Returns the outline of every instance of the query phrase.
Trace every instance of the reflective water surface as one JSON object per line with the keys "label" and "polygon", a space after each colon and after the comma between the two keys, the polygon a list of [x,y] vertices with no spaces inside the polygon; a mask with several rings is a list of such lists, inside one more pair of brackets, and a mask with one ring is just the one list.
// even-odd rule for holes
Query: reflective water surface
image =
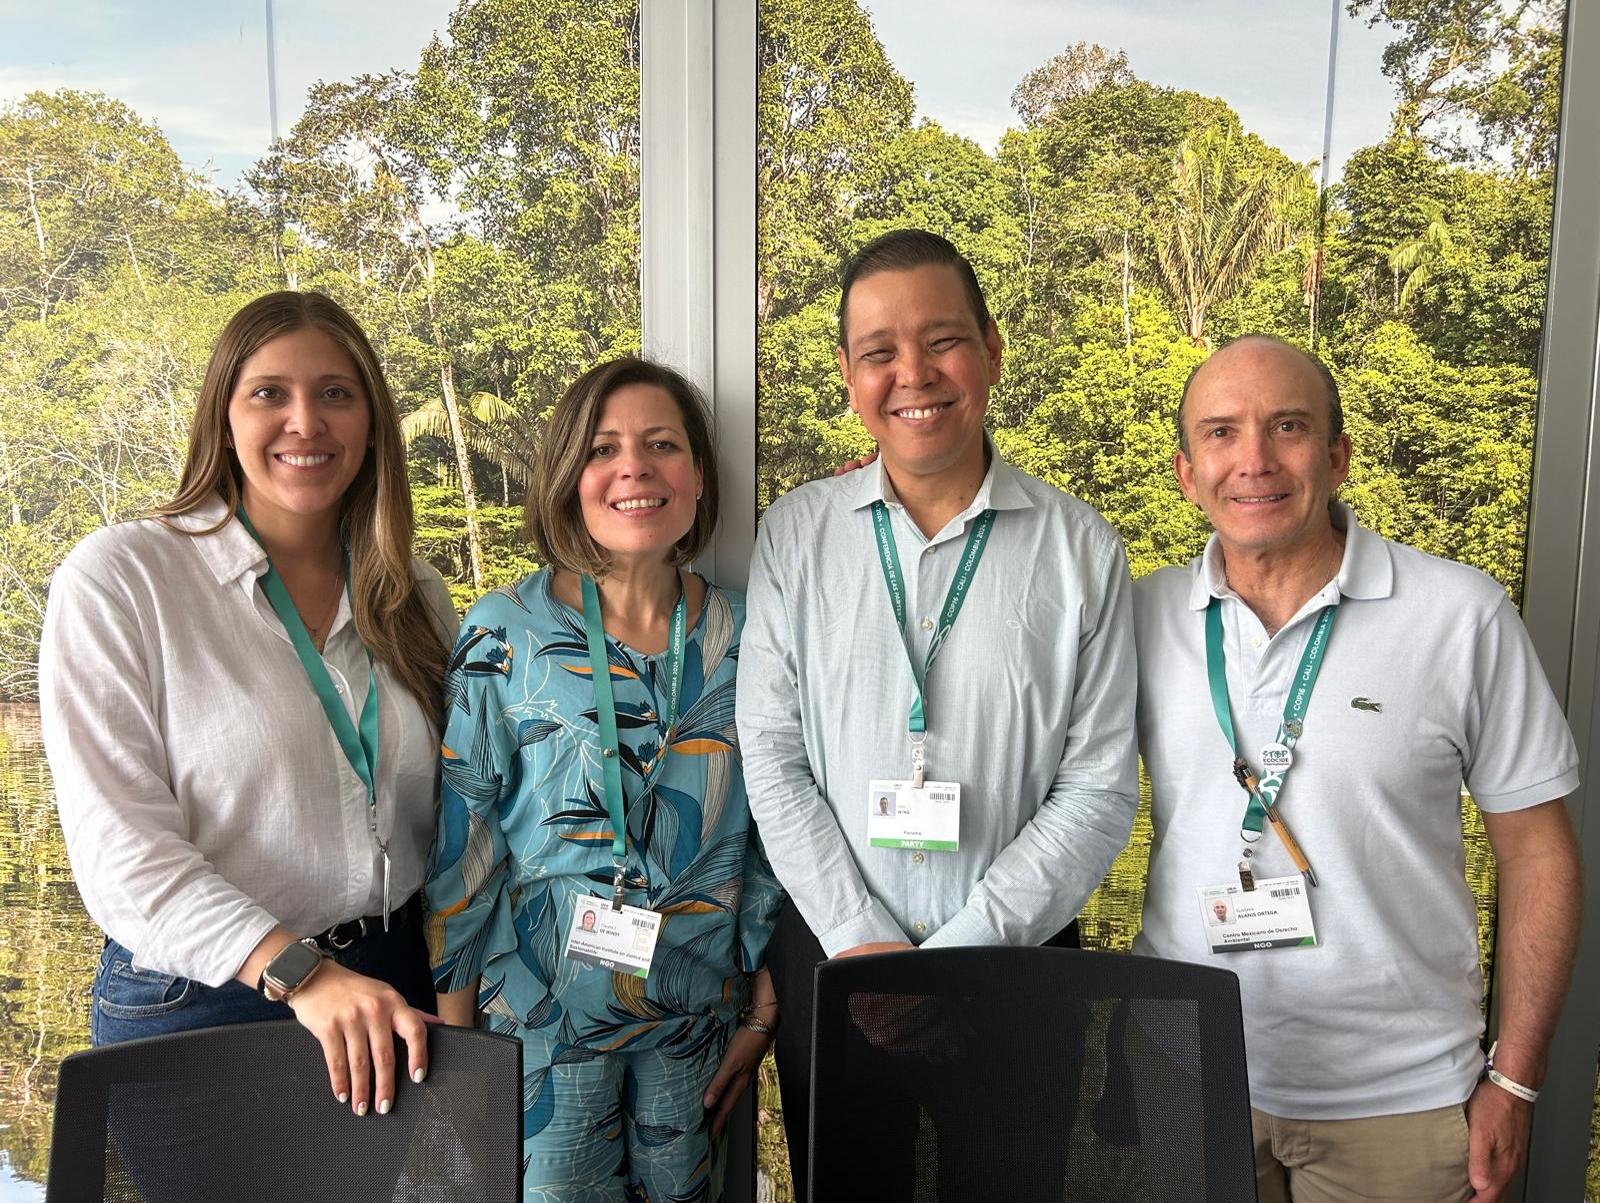
{"label": "reflective water surface", "polygon": [[63,1056],[88,1045],[88,994],[102,938],[84,912],[70,876],[39,735],[37,707],[0,704],[0,1201],[41,1199],[43,1193],[23,1184],[45,1182],[57,1065]]}

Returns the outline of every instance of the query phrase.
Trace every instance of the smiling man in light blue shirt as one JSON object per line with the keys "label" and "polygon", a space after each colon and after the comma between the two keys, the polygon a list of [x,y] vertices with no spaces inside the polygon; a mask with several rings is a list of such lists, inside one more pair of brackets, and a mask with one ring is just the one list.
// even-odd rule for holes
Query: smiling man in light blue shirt
{"label": "smiling man in light blue shirt", "polygon": [[[970,266],[946,240],[920,231],[895,231],[862,248],[843,271],[839,360],[852,408],[878,441],[881,459],[867,470],[801,487],[767,510],[752,567],[738,697],[738,721],[747,787],[768,855],[807,931],[790,915],[784,958],[794,970],[796,939],[815,937],[813,958],[960,944],[1043,944],[1066,928],[1127,839],[1137,802],[1134,708],[1136,680],[1127,565],[1119,538],[1093,509],[1003,462],[982,429],[990,388],[999,380],[1002,344]],[[804,1157],[804,1045],[778,1054],[792,1150]],[[807,1040],[811,974],[795,969],[781,985],[788,1040]],[[895,817],[880,815],[885,789],[896,793]],[[920,762],[926,789],[911,790]]]}

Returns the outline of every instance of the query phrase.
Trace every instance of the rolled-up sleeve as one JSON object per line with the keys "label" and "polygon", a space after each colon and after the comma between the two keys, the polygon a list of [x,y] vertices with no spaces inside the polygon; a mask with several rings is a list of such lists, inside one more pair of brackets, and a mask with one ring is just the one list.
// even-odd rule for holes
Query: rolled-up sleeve
{"label": "rolled-up sleeve", "polygon": [[987,944],[1040,944],[1057,934],[1076,915],[1128,840],[1138,803],[1137,741],[1135,723],[1137,680],[1129,573],[1121,544],[1113,535],[1103,544],[1104,552],[1085,597],[1069,728],[1055,777],[1037,812],[993,862],[972,889],[964,906],[924,942],[923,947]]}
{"label": "rolled-up sleeve", "polygon": [[770,513],[759,533],[751,569],[738,682],[737,720],[750,806],[773,870],[828,956],[868,942],[908,942],[908,937],[885,906],[870,893],[836,819],[813,777],[802,726],[799,665],[804,652],[788,598],[793,586],[782,579],[784,559],[774,551],[774,513]]}
{"label": "rolled-up sleeve", "polygon": [[190,840],[190,819],[173,791],[163,730],[155,709],[151,664],[160,662],[126,600],[67,560],[53,577],[40,651],[41,721],[58,809],[75,880],[89,915],[110,937],[131,950],[139,967],[190,978],[215,987],[228,982],[276,921],[275,917],[220,875]]}

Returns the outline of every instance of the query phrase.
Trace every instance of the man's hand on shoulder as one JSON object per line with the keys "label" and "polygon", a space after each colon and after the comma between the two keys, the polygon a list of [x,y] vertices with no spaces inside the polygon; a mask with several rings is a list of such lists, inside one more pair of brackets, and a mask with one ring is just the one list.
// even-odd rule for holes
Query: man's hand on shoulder
{"label": "man's hand on shoulder", "polygon": [[916,947],[908,942],[890,942],[869,942],[846,949],[836,954],[834,959],[863,955],[911,950]]}
{"label": "man's hand on shoulder", "polygon": [[846,461],[837,467],[832,474],[836,477],[842,476],[856,470],[864,468],[876,461],[878,452],[872,451],[858,458]]}
{"label": "man's hand on shoulder", "polygon": [[1532,1105],[1484,1079],[1480,1081],[1466,1104],[1466,1115],[1469,1131],[1468,1175],[1473,1192],[1468,1203],[1500,1203],[1506,1188],[1525,1158],[1532,1118]]}

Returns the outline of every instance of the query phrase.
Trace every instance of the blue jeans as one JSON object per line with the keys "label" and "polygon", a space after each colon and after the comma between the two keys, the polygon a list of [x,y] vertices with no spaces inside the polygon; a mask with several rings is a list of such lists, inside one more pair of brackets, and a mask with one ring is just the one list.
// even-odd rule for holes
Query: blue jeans
{"label": "blue jeans", "polygon": [[[254,989],[235,980],[213,988],[194,980],[134,967],[132,952],[108,937],[101,956],[91,995],[91,1042],[98,1046],[146,1037],[238,1023],[294,1019],[294,1014],[286,1004],[271,1002]],[[378,929],[335,957],[344,967],[393,985],[416,1008],[434,1014],[437,1006],[428,966],[419,907],[412,903],[403,917],[396,915],[387,934]]]}

